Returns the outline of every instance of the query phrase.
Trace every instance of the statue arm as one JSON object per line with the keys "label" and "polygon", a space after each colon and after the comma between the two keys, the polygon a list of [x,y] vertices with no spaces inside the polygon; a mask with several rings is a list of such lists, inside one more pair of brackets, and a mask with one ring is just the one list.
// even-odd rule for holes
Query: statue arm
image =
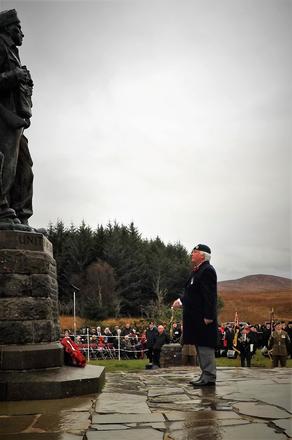
{"label": "statue arm", "polygon": [[19,73],[23,70],[17,67],[13,70],[8,71],[0,73],[0,90],[2,91],[7,90],[11,90],[17,87],[21,80],[22,75]]}
{"label": "statue arm", "polygon": [[3,48],[0,47],[0,90],[3,91],[7,90],[11,90],[18,86],[20,82],[25,80],[27,76],[27,74],[22,68],[18,67],[14,69],[5,71],[5,65],[7,60],[7,56],[6,53]]}

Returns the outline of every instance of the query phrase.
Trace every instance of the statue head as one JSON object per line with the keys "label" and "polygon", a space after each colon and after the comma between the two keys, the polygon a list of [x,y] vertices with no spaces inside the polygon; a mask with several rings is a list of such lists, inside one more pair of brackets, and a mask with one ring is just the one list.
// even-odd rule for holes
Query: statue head
{"label": "statue head", "polygon": [[22,45],[23,36],[24,36],[21,29],[20,21],[17,15],[17,13],[15,9],[10,9],[12,10],[8,10],[0,12],[0,32],[8,34],[12,39],[15,45],[18,46]]}

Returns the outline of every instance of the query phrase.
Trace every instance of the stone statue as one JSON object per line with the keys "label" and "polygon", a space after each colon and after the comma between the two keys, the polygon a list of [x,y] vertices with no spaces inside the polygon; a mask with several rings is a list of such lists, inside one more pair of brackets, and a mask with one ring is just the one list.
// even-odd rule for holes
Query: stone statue
{"label": "stone statue", "polygon": [[31,98],[33,85],[30,74],[26,67],[21,65],[17,47],[22,44],[23,35],[16,10],[0,11],[0,401],[55,399],[100,392],[105,378],[104,367],[88,366],[81,372],[71,367],[64,366],[64,350],[59,341],[60,337],[57,271],[52,245],[40,230],[32,229],[28,224],[28,220],[32,214],[32,164],[24,131],[30,124],[32,102]]}
{"label": "stone statue", "polygon": [[29,151],[27,138],[23,135],[24,130],[30,126],[31,111],[32,103],[31,99],[33,84],[30,74],[26,67],[21,65],[17,46],[22,46],[23,35],[17,13],[15,9],[0,12],[0,229],[12,229],[31,230],[28,226],[28,220],[32,213],[32,186],[33,178],[31,157]]}

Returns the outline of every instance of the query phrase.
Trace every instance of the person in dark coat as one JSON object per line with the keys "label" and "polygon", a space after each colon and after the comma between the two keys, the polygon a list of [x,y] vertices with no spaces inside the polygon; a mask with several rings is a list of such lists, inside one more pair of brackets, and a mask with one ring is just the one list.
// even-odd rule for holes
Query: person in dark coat
{"label": "person in dark coat", "polygon": [[162,346],[165,344],[169,344],[170,340],[168,334],[167,334],[163,325],[159,325],[157,329],[158,331],[155,337],[153,347],[153,367],[159,367],[160,369],[160,357]]}
{"label": "person in dark coat", "polygon": [[250,325],[246,325],[241,331],[239,336],[238,338],[238,342],[237,346],[240,352],[241,366],[242,367],[251,367],[251,359],[255,352],[257,347],[256,344],[256,336],[254,331],[251,331],[251,327]]}
{"label": "person in dark coat", "polygon": [[209,247],[200,243],[192,250],[192,262],[194,267],[185,285],[184,295],[173,303],[173,307],[178,307],[183,306],[183,344],[195,345],[197,352],[199,364],[202,371],[200,378],[198,380],[192,379],[191,384],[195,387],[199,387],[215,385],[216,379],[216,374],[215,351],[217,340],[217,277],[215,269],[210,265],[211,251]]}
{"label": "person in dark coat", "polygon": [[[285,330],[287,333],[289,337],[290,341],[292,341],[292,321],[289,321]],[[291,359],[292,359],[292,345],[290,342],[289,350],[289,354]]]}
{"label": "person in dark coat", "polygon": [[153,322],[150,322],[148,327],[146,331],[146,342],[147,356],[149,360],[149,363],[152,364],[153,360],[153,348],[155,339],[158,334],[158,331]]}

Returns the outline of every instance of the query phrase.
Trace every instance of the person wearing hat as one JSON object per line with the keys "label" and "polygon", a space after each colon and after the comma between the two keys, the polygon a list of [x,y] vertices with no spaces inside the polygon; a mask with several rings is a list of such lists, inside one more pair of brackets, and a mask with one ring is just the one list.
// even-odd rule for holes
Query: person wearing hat
{"label": "person wearing hat", "polygon": [[240,352],[241,367],[251,367],[251,363],[252,357],[256,351],[256,336],[254,331],[252,331],[252,326],[248,324],[247,325],[246,324],[242,330],[241,328],[240,334],[238,338],[238,341],[237,346]]}
{"label": "person wearing hat", "polygon": [[193,269],[186,283],[183,296],[174,301],[173,307],[183,307],[183,345],[195,346],[199,363],[201,370],[201,375],[196,381],[195,377],[190,383],[195,387],[202,387],[215,385],[216,379],[216,374],[215,351],[217,340],[217,276],[214,267],[210,264],[211,250],[207,245],[199,244],[193,249],[191,259],[193,265]]}
{"label": "person wearing hat", "polygon": [[30,74],[26,67],[21,64],[17,47],[22,45],[23,35],[18,17],[15,9],[0,12],[0,224],[8,224],[14,228],[21,224],[27,225],[28,219],[32,214],[32,183],[33,179],[32,162],[28,148],[28,140],[23,134],[24,129],[29,127],[30,123],[32,102],[31,98],[33,85]]}
{"label": "person wearing hat", "polygon": [[269,339],[268,345],[268,349],[271,350],[272,360],[272,368],[278,367],[279,362],[281,367],[285,367],[286,365],[289,350],[291,342],[287,332],[282,329],[282,324],[279,320],[275,324],[275,328],[271,335]]}

